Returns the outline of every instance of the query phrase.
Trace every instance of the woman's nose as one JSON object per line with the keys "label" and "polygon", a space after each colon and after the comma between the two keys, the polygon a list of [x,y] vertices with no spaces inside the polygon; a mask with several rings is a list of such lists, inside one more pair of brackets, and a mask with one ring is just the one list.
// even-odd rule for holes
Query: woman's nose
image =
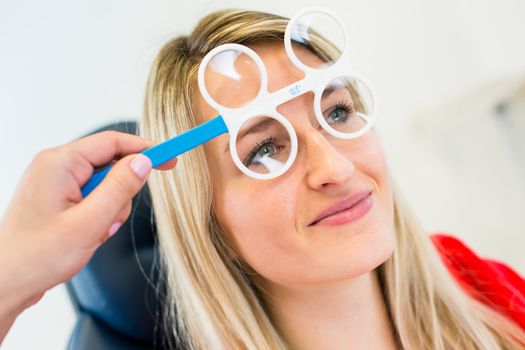
{"label": "woman's nose", "polygon": [[[336,189],[347,184],[355,171],[355,164],[344,154],[343,150],[330,143],[329,139],[319,131],[313,130],[304,137],[303,146],[305,150],[304,154],[306,159],[304,160],[306,167],[306,181],[309,187],[317,190]],[[338,143],[352,141],[346,140],[339,140]]]}

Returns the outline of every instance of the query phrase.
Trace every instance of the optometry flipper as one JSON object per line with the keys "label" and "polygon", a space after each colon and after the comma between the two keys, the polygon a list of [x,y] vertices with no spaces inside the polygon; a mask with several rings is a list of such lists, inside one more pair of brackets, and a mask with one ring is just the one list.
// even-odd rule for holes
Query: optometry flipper
{"label": "optometry flipper", "polygon": [[[152,162],[152,168],[159,166],[183,153],[196,147],[228,131],[221,115],[219,115],[213,119],[175,137],[146,150],[141,153],[147,156]],[[110,170],[111,166],[105,168],[94,173],[90,179],[81,190],[83,197],[85,197],[95,189],[105,177]]]}
{"label": "optometry flipper", "polygon": [[[229,133],[229,151],[235,165],[245,174],[259,180],[272,179],[283,174],[292,166],[297,154],[298,144],[296,132],[288,119],[277,111],[277,107],[306,93],[311,93],[312,112],[315,116],[317,127],[329,137],[349,140],[363,135],[373,126],[375,119],[375,102],[373,90],[368,81],[351,67],[349,53],[349,40],[341,19],[337,14],[320,7],[311,7],[301,11],[288,22],[284,38],[284,45],[288,57],[295,66],[304,73],[304,78],[271,93],[268,89],[268,74],[262,59],[249,47],[238,44],[224,44],[213,49],[203,58],[198,71],[198,85],[201,94],[208,104],[219,112],[216,117],[186,132],[142,152],[150,158],[154,168],[224,133]],[[109,171],[109,167],[96,172],[82,190],[83,197],[87,196],[103,179]],[[305,116],[305,123],[310,121]]]}

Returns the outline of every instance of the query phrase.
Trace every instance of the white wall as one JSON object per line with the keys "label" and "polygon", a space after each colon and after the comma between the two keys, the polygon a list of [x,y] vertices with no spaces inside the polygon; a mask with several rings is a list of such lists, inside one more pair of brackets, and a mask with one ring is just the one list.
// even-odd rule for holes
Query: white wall
{"label": "white wall", "polygon": [[[460,118],[463,97],[471,107],[466,114],[473,116],[475,109],[490,115],[490,106],[479,106],[480,87],[493,86],[497,94],[499,81],[516,80],[525,74],[524,23],[525,3],[521,0],[478,1],[456,0],[427,1],[409,0],[346,1],[323,1],[324,5],[338,11],[345,19],[352,37],[353,65],[375,84],[380,103],[379,130],[395,175],[427,227],[451,232],[461,237],[481,254],[503,259],[525,274],[525,262],[519,248],[524,246],[523,221],[518,217],[525,207],[521,197],[514,195],[514,210],[498,209],[492,219],[484,215],[472,216],[472,212],[487,205],[487,201],[505,201],[494,190],[474,201],[467,201],[471,193],[482,191],[484,187],[509,186],[490,176],[482,176],[468,189],[464,177],[455,176],[455,169],[439,149],[440,139],[432,133],[432,125],[446,130],[447,118]],[[143,91],[149,67],[160,46],[172,35],[187,32],[202,14],[224,7],[238,7],[258,9],[290,15],[300,8],[319,3],[311,0],[296,1],[160,1],[99,0],[87,1],[27,1],[1,0],[0,5],[0,159],[4,165],[0,178],[0,213],[4,210],[20,176],[34,154],[40,149],[67,142],[100,125],[117,119],[140,116]],[[2,349],[49,349],[64,348],[75,319],[62,287],[56,287],[38,305],[28,310],[19,318],[3,344]],[[455,146],[463,150],[465,159],[479,154],[485,147],[506,147],[503,141],[493,146],[479,134],[469,140],[475,146],[466,146],[461,136],[469,134],[471,122],[464,122],[455,134]],[[459,196],[469,215],[461,215],[457,205],[447,205],[454,196]],[[475,174],[480,162],[463,166],[463,174]],[[492,231],[500,221],[506,224],[496,235]],[[513,181],[517,193],[524,188],[519,181]],[[432,122],[438,117],[446,120],[441,124]],[[490,228],[483,229],[485,220]]]}

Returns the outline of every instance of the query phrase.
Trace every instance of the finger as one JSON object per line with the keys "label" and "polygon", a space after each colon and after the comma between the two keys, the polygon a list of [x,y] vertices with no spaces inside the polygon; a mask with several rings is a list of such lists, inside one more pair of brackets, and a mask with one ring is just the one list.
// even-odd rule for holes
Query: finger
{"label": "finger", "polygon": [[116,217],[115,222],[118,222],[122,224],[129,218],[131,211],[132,205],[132,201],[130,200],[122,210],[118,213]]}
{"label": "finger", "polygon": [[90,225],[89,229],[94,231],[94,234],[102,234],[108,231],[109,227],[116,222],[118,215],[131,200],[134,195],[142,188],[151,169],[151,162],[149,158],[141,154],[137,154],[123,158],[114,165],[105,178],[93,191],[90,195],[85,198],[77,206],[72,207],[73,215],[77,215],[80,220],[86,221],[85,224]]}
{"label": "finger", "polygon": [[132,201],[129,201],[123,209],[117,215],[117,217],[114,223],[110,226],[106,232],[103,232],[100,241],[101,244],[118,232],[124,223],[129,217],[131,212],[132,206]]}
{"label": "finger", "polygon": [[96,167],[108,164],[115,159],[119,159],[130,154],[137,153],[155,144],[151,141],[138,136],[114,131],[106,131],[88,136],[68,144],[67,147],[72,151],[80,153],[89,163]]}
{"label": "finger", "polygon": [[173,169],[176,166],[177,162],[177,158],[174,158],[156,167],[155,169],[164,171]]}

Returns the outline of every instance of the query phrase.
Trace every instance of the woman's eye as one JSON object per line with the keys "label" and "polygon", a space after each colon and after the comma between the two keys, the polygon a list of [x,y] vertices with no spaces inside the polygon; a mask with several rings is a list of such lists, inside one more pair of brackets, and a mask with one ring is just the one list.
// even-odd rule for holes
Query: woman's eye
{"label": "woman's eye", "polygon": [[345,109],[341,108],[337,108],[330,112],[329,119],[329,124],[331,124],[335,122],[343,121],[347,119],[347,112]]}
{"label": "woman's eye", "polygon": [[275,139],[273,137],[260,142],[254,146],[248,155],[244,159],[243,163],[246,167],[250,167],[250,166],[259,164],[261,159],[268,158],[275,158],[280,152],[282,147],[278,146]]}
{"label": "woman's eye", "polygon": [[349,118],[350,118],[350,114],[354,113],[353,105],[345,103],[339,103],[332,109],[331,109],[326,117],[326,119],[329,125],[336,123],[347,123]]}
{"label": "woman's eye", "polygon": [[275,154],[275,150],[273,145],[266,145],[262,147],[256,152],[256,158],[260,158],[265,157],[272,156]]}

